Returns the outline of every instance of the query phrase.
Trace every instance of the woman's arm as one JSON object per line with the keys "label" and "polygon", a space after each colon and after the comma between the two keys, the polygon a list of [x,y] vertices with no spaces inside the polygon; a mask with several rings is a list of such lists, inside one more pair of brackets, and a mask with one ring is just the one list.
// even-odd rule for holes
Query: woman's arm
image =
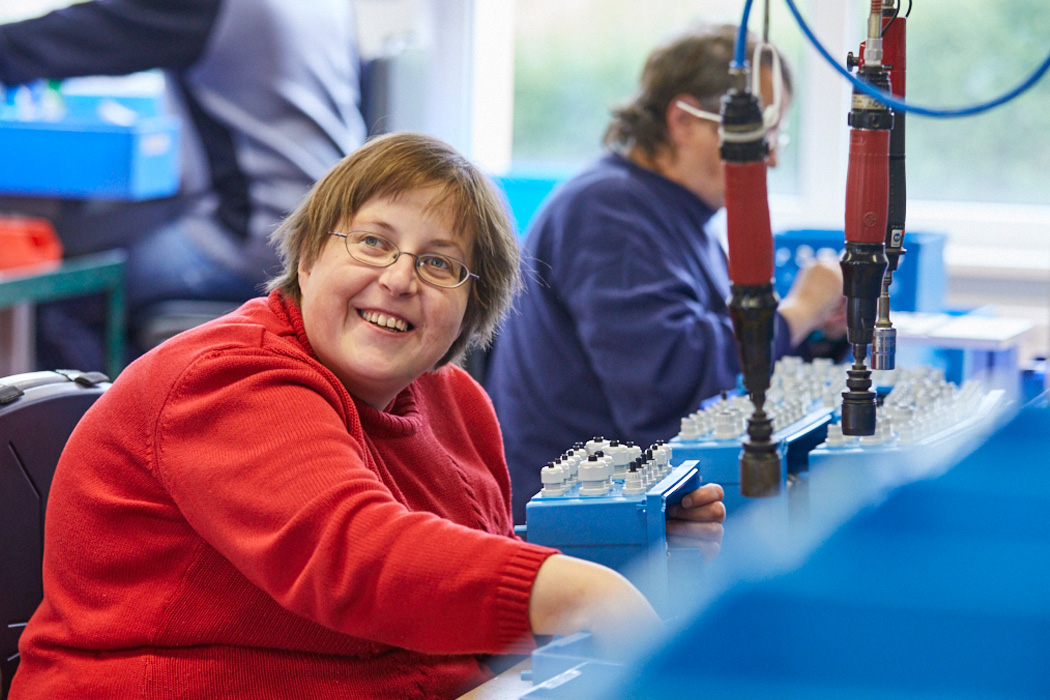
{"label": "woman's arm", "polygon": [[626,640],[644,638],[646,632],[656,632],[660,626],[660,621],[652,607],[642,594],[624,577],[615,571],[601,565],[561,554],[548,557],[538,571],[533,583],[529,604],[529,616],[533,633],[541,635],[563,635],[583,631],[591,631],[600,649],[611,655],[622,653]]}
{"label": "woman's arm", "polygon": [[65,78],[88,75],[121,75],[154,68],[178,69],[189,65],[202,54],[220,8],[221,0],[94,0],[65,7],[43,16],[0,26],[0,82],[18,84],[41,78]]}

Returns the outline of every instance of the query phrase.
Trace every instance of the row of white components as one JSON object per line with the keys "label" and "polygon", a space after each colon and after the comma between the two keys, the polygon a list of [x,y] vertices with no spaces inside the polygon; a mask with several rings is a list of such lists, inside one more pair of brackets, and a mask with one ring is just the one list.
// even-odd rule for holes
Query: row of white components
{"label": "row of white components", "polygon": [[612,491],[614,482],[623,482],[623,494],[632,495],[644,493],[653,484],[664,478],[671,470],[672,448],[661,441],[643,452],[637,445],[597,437],[582,445],[578,443],[556,460],[544,466],[541,470],[542,496],[563,496],[574,486],[578,486],[579,496],[604,496]]}
{"label": "row of white components", "polygon": [[[842,392],[846,390],[846,371],[843,366],[834,364],[830,359],[817,359],[807,364],[797,357],[785,357],[775,363],[764,409],[772,421],[774,430],[791,424],[819,407],[834,408],[841,403]],[[754,405],[747,396],[724,397],[711,406],[683,417],[677,437],[681,440],[711,439],[716,440],[739,440],[746,434],[747,420],[754,412]]]}
{"label": "row of white components", "polygon": [[[677,436],[679,440],[734,440],[742,438],[746,433],[748,419],[754,414],[755,407],[747,396],[735,396],[730,398],[724,398],[706,409],[702,409],[686,416],[681,419],[679,432]],[[772,422],[774,431],[794,423],[820,407],[829,405],[803,395],[786,397],[775,403],[767,402],[763,408]],[[837,395],[841,396],[841,391],[837,391]]]}
{"label": "row of white components", "polygon": [[789,398],[795,398],[808,405],[817,404],[829,408],[837,407],[842,401],[842,392],[846,390],[847,367],[834,363],[830,358],[817,358],[810,362],[804,362],[801,358],[790,356],[776,360],[767,395],[767,404],[776,405],[780,402]]}
{"label": "row of white components", "polygon": [[869,445],[911,445],[936,435],[973,416],[978,409],[985,393],[978,381],[967,381],[961,388],[943,379],[943,374],[922,369],[909,376],[898,377],[898,382],[877,409],[875,435],[856,437],[843,435],[839,423],[829,425],[826,443],[827,447],[855,447]]}

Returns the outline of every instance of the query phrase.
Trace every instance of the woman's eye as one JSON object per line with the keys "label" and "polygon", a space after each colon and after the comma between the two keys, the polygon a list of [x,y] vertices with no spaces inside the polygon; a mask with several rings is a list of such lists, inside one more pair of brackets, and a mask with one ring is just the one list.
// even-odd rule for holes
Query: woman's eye
{"label": "woman's eye", "polygon": [[376,236],[370,235],[364,235],[360,240],[360,244],[370,247],[384,247],[385,243],[382,239]]}
{"label": "woman's eye", "polygon": [[452,264],[450,260],[441,257],[429,256],[425,260],[426,265],[436,270],[446,271],[452,269]]}

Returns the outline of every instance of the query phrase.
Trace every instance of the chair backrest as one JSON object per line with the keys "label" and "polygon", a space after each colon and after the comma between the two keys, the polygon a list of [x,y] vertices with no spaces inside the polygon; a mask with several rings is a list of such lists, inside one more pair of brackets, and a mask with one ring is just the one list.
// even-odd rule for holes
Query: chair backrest
{"label": "chair backrest", "polygon": [[0,699],[5,698],[18,662],[18,640],[25,625],[43,598],[42,581],[43,528],[48,494],[58,459],[71,432],[84,413],[110,384],[104,374],[63,370],[54,372],[33,372],[0,378],[0,572],[0,683]]}

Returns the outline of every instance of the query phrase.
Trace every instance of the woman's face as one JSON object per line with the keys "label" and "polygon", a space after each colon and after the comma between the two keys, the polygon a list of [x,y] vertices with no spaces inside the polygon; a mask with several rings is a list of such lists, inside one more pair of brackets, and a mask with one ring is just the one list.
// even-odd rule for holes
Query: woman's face
{"label": "woman's face", "polygon": [[[422,281],[415,271],[415,257],[403,254],[388,268],[371,267],[350,257],[342,237],[330,235],[318,258],[309,267],[299,266],[302,314],[308,339],[321,362],[336,374],[353,396],[383,411],[403,388],[437,363],[460,334],[472,280],[456,288],[440,288]],[[368,201],[339,231],[369,231],[389,239],[404,253],[438,253],[471,264],[472,240],[452,230],[450,215],[439,205],[430,206],[439,189],[423,188],[405,192],[395,198],[377,197]]]}
{"label": "woman's face", "polygon": [[[673,162],[661,171],[665,176],[687,188],[710,207],[717,210],[725,205],[725,166],[721,157],[719,127],[717,122],[701,119],[683,112],[675,112],[671,118],[683,120],[689,127],[676,129],[669,125],[675,148]],[[791,94],[785,87],[777,123],[766,133],[771,150],[766,160],[768,167],[776,167],[778,160],[778,142],[782,117],[790,108]],[[774,101],[773,72],[764,66],[760,75],[760,92],[763,105],[771,105]],[[697,100],[685,95],[684,99],[699,107]]]}

